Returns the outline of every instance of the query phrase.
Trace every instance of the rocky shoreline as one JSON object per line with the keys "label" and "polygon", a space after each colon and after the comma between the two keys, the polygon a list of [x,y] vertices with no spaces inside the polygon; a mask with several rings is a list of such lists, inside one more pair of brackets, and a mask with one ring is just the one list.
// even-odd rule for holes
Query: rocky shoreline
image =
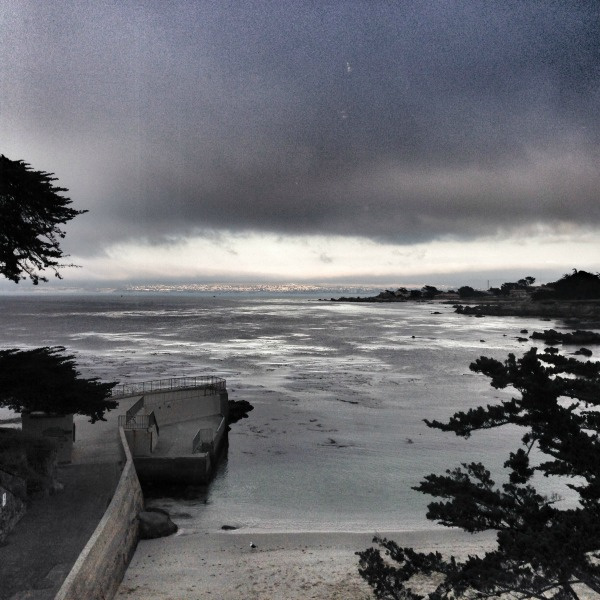
{"label": "rocky shoreline", "polygon": [[404,296],[396,293],[390,290],[386,290],[375,296],[359,297],[361,296],[350,297],[330,298],[329,302],[353,302],[372,303],[395,302],[406,302],[409,300]]}
{"label": "rocky shoreline", "polygon": [[534,317],[552,319],[558,319],[596,323],[600,326],[600,300],[546,300],[542,301],[489,298],[484,299],[478,298],[471,301],[467,298],[463,300],[464,304],[458,304],[454,301],[438,297],[434,299],[424,298],[414,299],[398,295],[391,291],[387,290],[375,296],[363,297],[350,297],[330,298],[330,302],[389,303],[425,303],[452,304],[458,314],[478,317],[491,316],[511,316]]}
{"label": "rocky shoreline", "polygon": [[497,300],[466,305],[460,304],[455,305],[456,313],[478,317],[491,316],[516,316],[583,321],[590,323],[600,323],[600,300],[570,301],[547,301],[539,302],[533,301],[521,302]]}

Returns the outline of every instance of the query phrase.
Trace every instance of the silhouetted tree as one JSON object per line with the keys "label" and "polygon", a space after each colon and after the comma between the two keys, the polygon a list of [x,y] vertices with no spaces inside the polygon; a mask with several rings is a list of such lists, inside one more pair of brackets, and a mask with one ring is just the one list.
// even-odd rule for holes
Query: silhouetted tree
{"label": "silhouetted tree", "polygon": [[[32,170],[24,161],[13,161],[0,154],[0,274],[16,283],[29,277],[34,284],[47,280],[41,272],[49,268],[60,278],[58,269],[64,266],[57,261],[64,256],[59,243],[65,234],[59,227],[83,212],[69,208],[71,200],[61,195],[66,189],[55,186],[52,182],[56,180],[51,174]],[[108,398],[116,382],[102,383],[96,378],[81,378],[72,355],[65,355],[63,347],[44,347],[25,351],[14,349],[0,351],[0,407],[7,407],[17,412],[30,411],[88,415],[92,423],[104,419],[105,412],[117,407],[117,402]]]}
{"label": "silhouetted tree", "polygon": [[65,266],[58,263],[64,256],[59,242],[65,235],[60,227],[76,216],[88,211],[70,209],[71,200],[61,195],[66,189],[53,185],[55,179],[52,174],[33,170],[23,160],[13,161],[0,154],[0,273],[10,280],[16,283],[29,277],[34,284],[47,280],[42,274],[43,270],[50,269],[60,278],[59,269]]}
{"label": "silhouetted tree", "polygon": [[533,284],[535,282],[535,278],[530,276],[526,277],[518,280],[517,284],[522,288],[526,288]]}
{"label": "silhouetted tree", "polygon": [[600,275],[591,273],[581,270],[573,269],[573,274],[566,274],[560,279],[554,282],[549,283],[543,288],[533,295],[534,300],[556,299],[561,300],[573,300],[596,299],[600,299]]}
{"label": "silhouetted tree", "polygon": [[[523,428],[522,446],[510,454],[504,466],[508,471],[508,482],[498,487],[489,472],[481,463],[464,464],[441,475],[429,475],[415,489],[441,499],[429,505],[428,518],[449,527],[459,527],[469,532],[497,530],[497,548],[481,557],[473,556],[462,562],[453,557],[447,558],[438,553],[419,553],[386,539],[376,538],[377,547],[357,553],[360,558],[359,572],[372,587],[378,599],[420,599],[440,600],[460,597],[479,598],[498,597],[505,593],[515,598],[575,599],[580,597],[580,587],[600,595],[600,411],[600,363],[580,361],[562,356],[553,347],[540,354],[535,347],[518,360],[511,354],[504,363],[483,356],[471,365],[471,370],[488,375],[494,388],[512,387],[521,395],[497,404],[456,413],[447,423],[426,422],[430,426],[468,438],[474,431],[512,425]],[[536,471],[542,474],[570,478],[569,487],[579,495],[579,504],[574,508],[558,508],[555,497],[541,495],[530,482]],[[443,580],[433,592],[423,597],[411,590],[411,579],[416,575],[427,575],[439,573]]]}
{"label": "silhouetted tree", "polygon": [[441,293],[436,287],[428,285],[425,285],[421,290],[422,294],[422,297],[428,299],[432,299],[437,295]]}
{"label": "silhouetted tree", "polygon": [[461,298],[469,298],[485,296],[485,292],[478,290],[476,290],[470,286],[462,286],[458,289],[458,293]]}
{"label": "silhouetted tree", "polygon": [[81,378],[74,361],[74,356],[64,354],[65,347],[44,347],[23,351],[13,349],[0,351],[0,407],[7,407],[17,412],[30,411],[39,411],[63,414],[79,414],[89,416],[92,423],[98,420],[104,420],[105,412],[117,407],[117,402],[110,399],[110,393],[116,382],[102,383],[96,378]]}
{"label": "silhouetted tree", "polygon": [[[497,295],[509,295],[512,290],[526,289],[530,287],[535,282],[535,278],[528,275],[527,277],[520,279],[516,282],[506,282],[502,284]],[[496,293],[496,288],[491,288],[490,291]]]}

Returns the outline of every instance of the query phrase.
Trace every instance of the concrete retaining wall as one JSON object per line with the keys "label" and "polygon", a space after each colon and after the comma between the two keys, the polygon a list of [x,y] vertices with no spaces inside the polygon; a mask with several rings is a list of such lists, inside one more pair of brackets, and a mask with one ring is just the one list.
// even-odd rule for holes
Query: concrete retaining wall
{"label": "concrete retaining wall", "polygon": [[139,526],[137,516],[144,506],[144,502],[141,489],[123,429],[119,427],[123,456],[125,463],[116,491],[102,519],[71,570],[56,596],[54,600],[104,600],[113,598],[122,580],[124,574],[137,545]]}
{"label": "concrete retaining wall", "polygon": [[228,428],[226,419],[224,418],[221,422],[216,432],[215,433],[213,445],[216,454],[218,454],[221,450],[222,445],[224,441],[224,436],[228,433]]}
{"label": "concrete retaining wall", "polygon": [[216,455],[220,453],[224,436],[228,433],[227,420],[223,417],[220,423],[216,429],[208,428],[201,428],[198,433],[200,434],[204,432],[208,433],[207,438],[210,438],[206,441],[202,436],[200,439],[200,444],[193,445],[192,451],[196,454],[196,448],[200,447],[199,452],[209,452],[214,462]]}
{"label": "concrete retaining wall", "polygon": [[154,411],[159,427],[166,425],[203,418],[217,414],[222,414],[222,393],[216,392],[202,388],[184,390],[171,390],[149,394],[144,397],[144,407],[147,412]]}
{"label": "concrete retaining wall", "polygon": [[159,437],[156,430],[154,425],[148,429],[132,429],[125,430],[125,434],[131,453],[135,456],[150,456],[157,445]]}
{"label": "concrete retaining wall", "polygon": [[157,431],[156,425],[152,425],[150,429],[151,440],[150,441],[150,448],[153,453],[155,449],[158,444],[159,439],[159,435]]}
{"label": "concrete retaining wall", "polygon": [[189,456],[177,457],[134,457],[135,467],[140,479],[145,482],[150,482],[154,484],[189,485],[201,485],[209,483],[211,475],[211,461],[209,453],[200,453]]}

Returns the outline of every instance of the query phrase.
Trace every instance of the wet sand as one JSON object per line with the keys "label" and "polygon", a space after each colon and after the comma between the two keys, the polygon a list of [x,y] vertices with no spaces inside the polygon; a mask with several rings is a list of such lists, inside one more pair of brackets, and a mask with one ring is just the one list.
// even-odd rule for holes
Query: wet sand
{"label": "wet sand", "polygon": [[[226,531],[186,531],[184,522],[180,522],[180,532],[168,538],[141,541],[116,597],[118,599],[161,600],[217,598],[223,600],[305,600],[309,599],[348,600],[363,600],[372,597],[369,587],[358,574],[358,558],[354,553],[371,545],[373,534],[366,533],[314,532],[268,533],[248,530]],[[493,546],[493,536],[475,536],[452,530],[415,532],[377,532],[405,545],[428,551],[434,550],[463,557]]]}

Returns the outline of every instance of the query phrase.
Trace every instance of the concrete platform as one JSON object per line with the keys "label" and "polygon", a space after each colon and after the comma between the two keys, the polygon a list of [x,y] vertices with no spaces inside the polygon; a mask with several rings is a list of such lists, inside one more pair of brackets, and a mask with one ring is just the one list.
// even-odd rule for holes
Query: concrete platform
{"label": "concrete platform", "polygon": [[220,424],[223,418],[220,414],[192,421],[162,426],[159,425],[160,431],[158,443],[153,453],[154,457],[178,457],[182,456],[193,455],[192,442],[199,429],[212,429],[216,431]]}
{"label": "concrete platform", "polygon": [[209,483],[220,452],[227,439],[227,427],[228,401],[227,392],[223,385],[219,390],[206,385],[192,389],[188,388],[160,390],[147,393],[128,415],[121,418],[140,482],[147,489],[151,487],[204,485]]}

